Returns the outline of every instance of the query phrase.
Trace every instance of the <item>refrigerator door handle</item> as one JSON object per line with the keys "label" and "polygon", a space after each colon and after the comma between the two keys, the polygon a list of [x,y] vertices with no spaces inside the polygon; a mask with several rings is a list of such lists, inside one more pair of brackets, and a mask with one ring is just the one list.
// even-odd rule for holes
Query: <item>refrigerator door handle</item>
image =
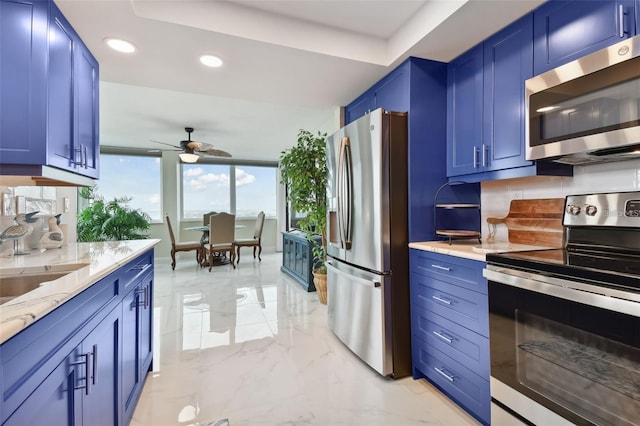
{"label": "refrigerator door handle", "polygon": [[343,247],[347,250],[351,249],[352,241],[351,242],[352,225],[351,219],[352,213],[352,165],[350,141],[349,137],[342,137],[341,143],[339,163],[338,184],[338,197],[339,225]]}
{"label": "refrigerator door handle", "polygon": [[[335,273],[340,275],[345,276],[351,279],[353,283],[365,285],[374,288],[378,288],[382,286],[382,284],[380,281],[373,279],[369,279],[362,277],[355,276],[347,273],[341,270],[331,261],[326,261],[327,265],[331,267]],[[353,278],[357,278],[357,280],[353,280]]]}

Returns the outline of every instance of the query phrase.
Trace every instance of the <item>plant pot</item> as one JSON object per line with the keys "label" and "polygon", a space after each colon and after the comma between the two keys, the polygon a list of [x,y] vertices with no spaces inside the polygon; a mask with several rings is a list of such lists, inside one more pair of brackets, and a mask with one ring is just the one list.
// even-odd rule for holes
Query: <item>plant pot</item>
{"label": "plant pot", "polygon": [[313,270],[314,281],[314,285],[315,285],[319,300],[321,304],[327,304],[327,275],[323,273],[317,273]]}

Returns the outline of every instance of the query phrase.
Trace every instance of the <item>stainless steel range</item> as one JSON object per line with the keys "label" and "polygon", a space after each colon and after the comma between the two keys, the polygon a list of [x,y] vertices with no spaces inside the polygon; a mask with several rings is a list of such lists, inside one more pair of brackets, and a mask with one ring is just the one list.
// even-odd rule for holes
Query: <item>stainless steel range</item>
{"label": "stainless steel range", "polygon": [[575,195],[566,197],[563,221],[566,233],[566,248],[535,251],[489,254],[484,275],[489,281],[491,380],[491,395],[495,402],[535,424],[583,424],[640,425],[640,192]]}

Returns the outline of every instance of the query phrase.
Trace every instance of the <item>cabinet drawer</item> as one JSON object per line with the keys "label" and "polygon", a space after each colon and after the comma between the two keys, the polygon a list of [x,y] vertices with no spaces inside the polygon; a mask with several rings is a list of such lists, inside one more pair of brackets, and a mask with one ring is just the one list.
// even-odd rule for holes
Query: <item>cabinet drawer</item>
{"label": "cabinet drawer", "polygon": [[457,285],[478,292],[487,294],[487,285],[486,280],[482,275],[482,269],[486,266],[484,262],[477,261],[422,251],[413,249],[411,252],[411,262],[410,266],[412,274],[415,273],[420,274]]}
{"label": "cabinet drawer", "polygon": [[488,338],[484,336],[471,331],[453,322],[419,306],[412,305],[411,313],[412,333],[419,338],[440,351],[449,355],[453,359],[475,372],[486,380],[490,378],[489,345]]}
{"label": "cabinet drawer", "polygon": [[415,345],[414,350],[414,361],[415,367],[470,413],[485,423],[490,424],[490,402],[491,402],[489,381],[484,379],[446,355],[430,346],[420,339],[414,338]]}
{"label": "cabinet drawer", "polygon": [[442,281],[430,278],[423,275],[412,273],[411,278],[411,297],[412,303],[435,313],[484,336],[488,336],[488,300],[487,295],[473,291]]}
{"label": "cabinet drawer", "polygon": [[132,284],[135,284],[140,280],[136,279],[151,270],[153,270],[154,261],[153,256],[153,249],[143,254],[125,265],[120,271],[122,284],[124,288],[123,294],[127,292]]}

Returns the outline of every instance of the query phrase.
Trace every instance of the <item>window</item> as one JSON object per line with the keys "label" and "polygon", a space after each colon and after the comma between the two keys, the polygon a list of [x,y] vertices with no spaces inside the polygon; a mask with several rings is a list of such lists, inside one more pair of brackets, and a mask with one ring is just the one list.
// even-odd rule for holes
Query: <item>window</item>
{"label": "window", "polygon": [[138,209],[148,214],[154,223],[162,221],[162,201],[161,170],[159,157],[106,154],[100,154],[100,178],[97,184],[97,193],[107,201],[124,197],[132,198],[127,205],[133,209]]}
{"label": "window", "polygon": [[240,217],[255,218],[260,211],[264,211],[266,217],[276,217],[276,190],[277,186],[276,177],[276,167],[235,166],[236,195],[236,216]]}
{"label": "window", "polygon": [[232,212],[231,208],[230,185],[230,165],[197,164],[182,164],[183,192],[183,218],[188,219],[202,219],[203,214],[210,211],[223,212]]}
{"label": "window", "polygon": [[[182,164],[183,219],[201,219],[203,214],[210,211],[234,213],[238,218],[255,218],[259,211],[264,211],[267,217],[276,217],[276,194],[277,186],[275,166],[229,165],[199,163],[197,164]],[[234,186],[230,186],[233,180]]]}

